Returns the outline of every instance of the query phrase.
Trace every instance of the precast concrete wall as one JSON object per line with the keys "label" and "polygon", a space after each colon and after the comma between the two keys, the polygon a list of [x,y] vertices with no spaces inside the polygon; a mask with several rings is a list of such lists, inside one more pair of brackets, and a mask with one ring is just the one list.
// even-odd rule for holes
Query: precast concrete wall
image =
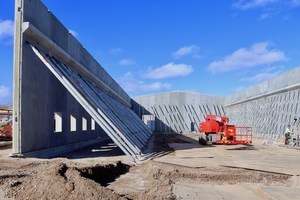
{"label": "precast concrete wall", "polygon": [[[223,97],[206,95],[202,94],[187,92],[169,92],[165,93],[133,97],[133,109],[135,112],[141,119],[146,118],[150,115],[154,115],[154,131],[164,133],[181,133],[194,131],[198,131],[198,127],[200,122],[204,121],[206,114],[224,115],[224,111],[223,104],[225,98]],[[152,124],[147,124],[150,126]]]}
{"label": "precast concrete wall", "polygon": [[294,133],[299,134],[300,120],[300,68],[298,67],[274,78],[268,80],[254,86],[242,90],[233,95],[226,98],[225,101],[225,111],[230,119],[230,123],[238,125],[251,126],[253,127],[254,136],[262,138],[281,139],[284,137],[284,132],[287,125],[291,125]]}
{"label": "precast concrete wall", "polygon": [[14,55],[14,113],[13,136],[13,154],[21,154],[48,157],[66,151],[70,151],[83,146],[108,139],[108,137],[100,127],[94,122],[90,116],[68,91],[35,55],[30,47],[31,44],[48,54],[56,57],[69,66],[73,66],[80,71],[82,76],[86,76],[89,80],[98,85],[111,96],[126,106],[130,107],[130,98],[125,92],[77,40],[68,30],[43,4],[40,0],[16,0],[15,5],[15,32]]}

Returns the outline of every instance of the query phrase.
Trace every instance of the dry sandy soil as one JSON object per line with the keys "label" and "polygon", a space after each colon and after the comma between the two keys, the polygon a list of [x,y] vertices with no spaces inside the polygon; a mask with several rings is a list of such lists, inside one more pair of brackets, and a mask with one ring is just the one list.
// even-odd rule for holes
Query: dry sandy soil
{"label": "dry sandy soil", "polygon": [[99,147],[95,147],[60,158],[46,159],[22,158],[12,158],[8,156],[11,150],[7,147],[0,147],[0,199],[115,199],[249,199],[300,199],[300,161],[299,150],[273,145],[263,145],[257,140],[255,144],[246,146],[241,145],[233,146],[202,146],[197,143],[197,136],[192,134],[174,136],[162,135],[155,135],[152,140],[146,152],[155,154],[152,158],[137,166],[130,162],[117,147],[111,144]]}

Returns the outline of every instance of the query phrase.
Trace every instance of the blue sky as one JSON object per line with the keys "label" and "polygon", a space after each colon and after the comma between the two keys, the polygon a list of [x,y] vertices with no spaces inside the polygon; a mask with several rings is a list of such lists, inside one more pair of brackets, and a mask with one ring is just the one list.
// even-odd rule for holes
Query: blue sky
{"label": "blue sky", "polygon": [[[127,0],[103,0],[75,1],[43,0],[44,3],[96,59],[126,91],[131,96],[178,90],[226,96],[246,87],[260,82],[296,67],[300,67],[300,0],[200,0],[178,1],[164,0],[145,0],[141,1]],[[13,35],[14,1],[10,0],[1,0],[0,17],[0,102],[12,102],[13,56]]]}

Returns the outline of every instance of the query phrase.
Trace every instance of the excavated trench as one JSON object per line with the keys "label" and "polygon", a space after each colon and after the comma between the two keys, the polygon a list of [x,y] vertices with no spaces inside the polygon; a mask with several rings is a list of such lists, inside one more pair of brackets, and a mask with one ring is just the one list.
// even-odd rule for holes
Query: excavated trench
{"label": "excavated trench", "polygon": [[125,164],[121,162],[117,162],[116,164],[112,164],[101,166],[87,167],[82,169],[78,169],[79,173],[80,171],[80,176],[90,179],[98,183],[102,186],[106,186],[110,183],[112,182],[121,175],[126,173],[129,172],[130,166]]}

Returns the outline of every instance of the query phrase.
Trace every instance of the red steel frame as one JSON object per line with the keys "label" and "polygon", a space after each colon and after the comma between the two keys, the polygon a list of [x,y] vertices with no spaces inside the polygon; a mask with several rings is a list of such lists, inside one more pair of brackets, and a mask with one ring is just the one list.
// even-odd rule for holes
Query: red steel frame
{"label": "red steel frame", "polygon": [[[216,144],[251,144],[252,142],[252,127],[246,126],[236,126],[236,133],[233,139],[234,140],[220,140],[222,139],[216,140]],[[219,138],[221,138],[221,135],[224,135],[224,133],[216,133],[216,137]]]}
{"label": "red steel frame", "polygon": [[[11,122],[3,128],[0,132],[0,139],[3,140],[11,140],[12,138],[12,127]],[[9,121],[12,120],[12,110],[8,109],[0,109],[0,122],[2,121],[3,117],[6,117],[8,122]]]}

